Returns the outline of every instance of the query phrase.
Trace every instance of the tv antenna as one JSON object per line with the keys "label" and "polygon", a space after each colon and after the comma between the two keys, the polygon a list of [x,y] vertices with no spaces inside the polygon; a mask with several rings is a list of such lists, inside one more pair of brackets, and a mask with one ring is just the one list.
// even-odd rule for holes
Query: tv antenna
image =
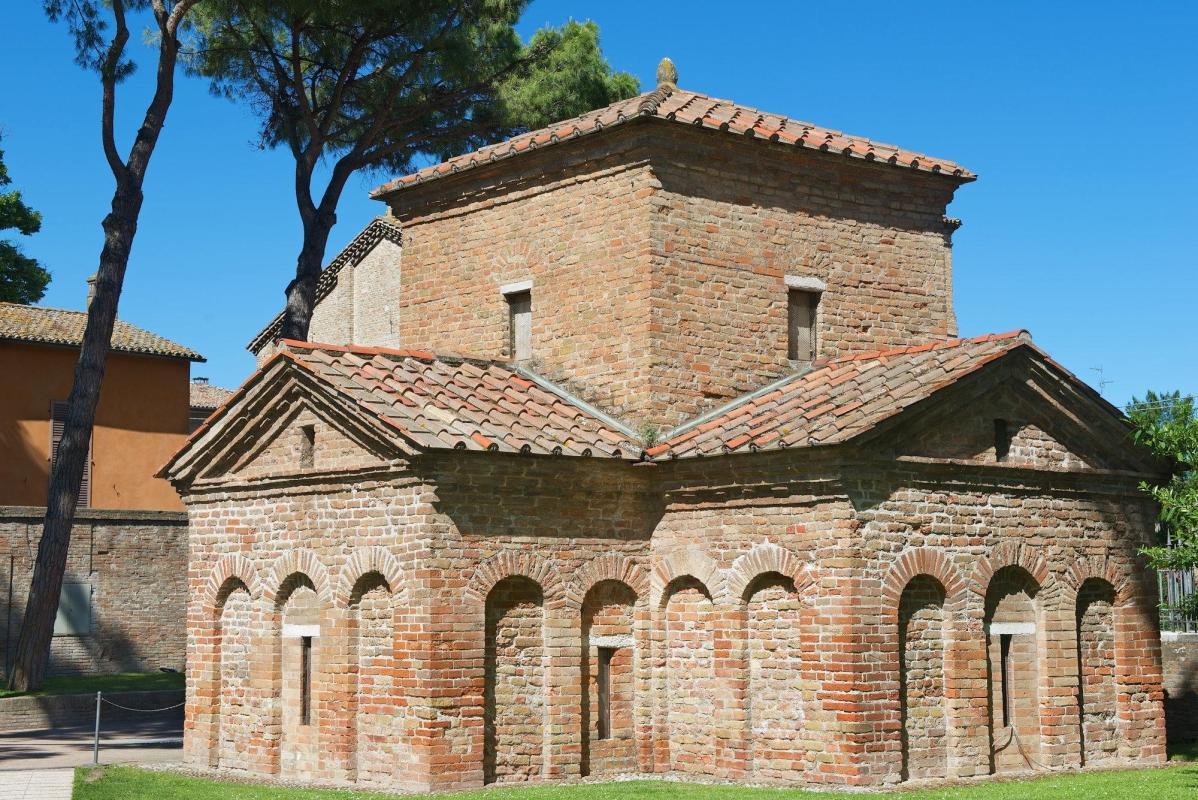
{"label": "tv antenna", "polygon": [[1097,384],[1101,394],[1105,394],[1106,387],[1113,384],[1115,381],[1109,379],[1105,379],[1104,367],[1101,365],[1090,369],[1097,374]]}

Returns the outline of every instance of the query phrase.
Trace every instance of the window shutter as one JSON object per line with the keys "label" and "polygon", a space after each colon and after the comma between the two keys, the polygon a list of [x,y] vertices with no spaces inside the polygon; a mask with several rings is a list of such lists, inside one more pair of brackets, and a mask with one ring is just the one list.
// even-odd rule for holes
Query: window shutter
{"label": "window shutter", "polygon": [[[57,459],[59,446],[64,434],[68,405],[67,401],[52,401],[51,406],[51,426],[50,465],[51,475]],[[91,471],[90,443],[86,457],[77,505],[81,507],[90,507]]]}

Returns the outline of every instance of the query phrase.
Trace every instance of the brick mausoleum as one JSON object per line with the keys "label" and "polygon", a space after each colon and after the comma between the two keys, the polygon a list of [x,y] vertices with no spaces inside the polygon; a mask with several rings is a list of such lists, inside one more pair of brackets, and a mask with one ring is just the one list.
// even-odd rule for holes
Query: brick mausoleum
{"label": "brick mausoleum", "polygon": [[165,467],[186,502],[191,524],[186,758],[194,765],[294,779],[418,790],[635,773],[767,783],[872,786],[906,781],[1164,760],[1165,746],[1155,585],[1135,553],[1154,539],[1155,511],[1136,486],[1161,468],[1130,445],[1121,413],[1036,347],[1024,331],[958,340],[952,300],[950,199],[973,174],[947,162],[677,89],[667,71],[655,91],[387,183],[374,194],[388,206],[323,273],[310,343],[277,341],[278,318],[253,341],[261,367]]}

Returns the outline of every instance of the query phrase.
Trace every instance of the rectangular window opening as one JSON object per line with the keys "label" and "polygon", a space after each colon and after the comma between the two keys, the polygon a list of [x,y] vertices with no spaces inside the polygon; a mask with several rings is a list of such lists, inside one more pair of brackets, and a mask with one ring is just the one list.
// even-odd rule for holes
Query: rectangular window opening
{"label": "rectangular window opening", "polygon": [[789,289],[788,294],[788,356],[789,360],[813,361],[817,352],[817,335],[816,328],[818,305],[820,297],[819,292],[796,289]]}
{"label": "rectangular window opening", "polygon": [[1012,634],[1000,634],[1000,678],[1002,686],[1002,694],[1001,698],[1003,726],[1008,727],[1012,724],[1013,714],[1011,691],[1011,652]]}
{"label": "rectangular window opening", "polygon": [[598,702],[598,739],[603,740],[611,738],[611,665],[618,648],[602,647],[598,649],[598,669],[597,680]]}
{"label": "rectangular window opening", "polygon": [[519,361],[531,359],[531,329],[532,323],[531,290],[510,293],[505,296],[509,309],[509,354],[512,359]]}
{"label": "rectangular window opening", "polygon": [[[52,401],[50,410],[51,426],[50,457],[50,480],[52,478],[60,444],[64,435],[68,409],[69,405],[67,401]],[[91,469],[90,441],[84,467],[77,503],[78,507],[90,507]]]}
{"label": "rectangular window opening", "polygon": [[311,468],[314,464],[315,429],[315,425],[305,425],[300,427],[300,450],[299,459],[301,468]]}
{"label": "rectangular window opening", "polygon": [[313,636],[302,636],[300,640],[301,646],[300,669],[300,685],[301,693],[300,724],[305,726],[310,725],[311,717],[311,668],[312,646]]}
{"label": "rectangular window opening", "polygon": [[994,419],[994,442],[996,458],[997,462],[1004,462],[1008,460],[1011,443],[1011,438],[1008,421],[1005,419]]}

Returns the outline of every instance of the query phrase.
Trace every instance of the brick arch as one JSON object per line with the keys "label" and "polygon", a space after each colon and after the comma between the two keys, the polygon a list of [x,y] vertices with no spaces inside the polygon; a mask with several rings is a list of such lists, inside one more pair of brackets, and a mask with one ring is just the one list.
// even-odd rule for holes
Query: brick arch
{"label": "brick arch", "polygon": [[361,577],[372,572],[378,573],[383,576],[392,595],[402,600],[407,600],[408,590],[406,576],[394,554],[384,547],[375,546],[359,548],[355,551],[339,571],[334,597],[335,604],[342,609],[349,606],[354,588]]}
{"label": "brick arch", "polygon": [[1116,605],[1125,605],[1134,601],[1134,591],[1128,575],[1117,563],[1104,556],[1080,557],[1075,558],[1071,567],[1059,578],[1063,600],[1075,605],[1077,595],[1083,583],[1090,578],[1106,581],[1114,589]]}
{"label": "brick arch", "polygon": [[1027,571],[1035,580],[1039,587],[1039,595],[1046,599],[1055,593],[1057,586],[1047,562],[1036,547],[1020,542],[1011,542],[1007,541],[995,546],[990,552],[979,559],[971,576],[969,584],[970,591],[985,599],[992,577],[1001,569],[1012,566],[1018,566]]}
{"label": "brick arch", "polygon": [[690,549],[672,553],[660,559],[654,567],[651,578],[651,598],[654,606],[661,607],[665,600],[665,591],[669,584],[680,577],[689,576],[694,577],[706,587],[714,602],[719,603],[726,595],[726,587],[724,577],[715,561],[705,554],[697,550]]}
{"label": "brick arch", "polygon": [[465,587],[464,593],[480,606],[484,605],[487,597],[493,587],[502,580],[509,577],[520,576],[531,579],[539,585],[543,594],[545,608],[560,608],[567,603],[566,589],[555,566],[548,560],[534,553],[506,550],[488,558],[480,564]]}
{"label": "brick arch", "polygon": [[219,594],[229,579],[239,579],[246,587],[252,599],[257,599],[261,592],[261,583],[251,562],[244,555],[236,554],[222,557],[213,568],[201,591],[201,599],[205,608],[212,609],[216,604]]}
{"label": "brick arch", "polygon": [[965,604],[967,584],[944,551],[928,547],[917,547],[906,550],[894,562],[883,580],[882,593],[885,611],[893,617],[897,618],[900,602],[904,591],[912,579],[920,575],[927,575],[939,581],[945,592],[947,611],[957,611]]}
{"label": "brick arch", "polygon": [[278,601],[278,593],[289,576],[298,573],[304,574],[311,580],[319,599],[326,604],[332,601],[331,581],[327,569],[313,550],[305,548],[296,548],[285,552],[275,560],[270,570],[271,578],[265,593],[266,599],[273,604]]}
{"label": "brick arch", "polygon": [[633,560],[625,556],[617,554],[607,554],[593,558],[587,562],[565,588],[566,602],[568,607],[577,609],[581,608],[587,593],[598,583],[608,580],[624,583],[637,595],[638,599],[646,597],[649,591],[649,578],[645,571]]}
{"label": "brick arch", "polygon": [[728,597],[734,599],[745,599],[744,594],[756,578],[767,573],[778,573],[793,580],[797,592],[802,596],[814,585],[814,578],[804,562],[792,551],[770,542],[764,542],[755,546],[734,561],[726,577],[725,586]]}

